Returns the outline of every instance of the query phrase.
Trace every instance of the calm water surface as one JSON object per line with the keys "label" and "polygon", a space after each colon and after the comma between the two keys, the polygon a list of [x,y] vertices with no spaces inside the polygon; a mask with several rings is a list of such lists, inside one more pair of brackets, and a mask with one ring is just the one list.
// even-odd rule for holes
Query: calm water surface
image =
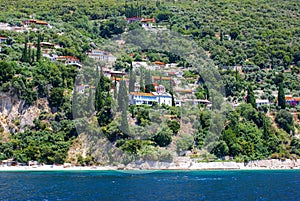
{"label": "calm water surface", "polygon": [[250,200],[282,200],[295,201],[300,200],[300,170],[271,170],[269,171],[158,171],[150,173],[140,172],[101,171],[85,172],[68,171],[46,172],[0,172],[0,200],[106,200],[173,200],[179,201],[208,200],[216,201],[219,200],[229,201]]}

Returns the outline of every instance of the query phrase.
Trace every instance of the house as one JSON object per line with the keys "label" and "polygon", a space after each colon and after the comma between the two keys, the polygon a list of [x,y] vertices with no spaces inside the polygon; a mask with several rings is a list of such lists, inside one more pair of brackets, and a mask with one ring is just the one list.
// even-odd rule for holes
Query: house
{"label": "house", "polygon": [[153,18],[145,18],[144,20],[144,18],[140,20],[142,24],[142,27],[147,28],[152,28],[153,27],[153,23],[154,23],[157,21]]}
{"label": "house", "polygon": [[139,22],[144,18],[140,17],[132,17],[130,18],[126,18],[126,21],[129,23]]}
{"label": "house", "polygon": [[112,80],[114,80],[114,78],[122,78],[125,74],[126,76],[126,73],[122,71],[114,71],[107,69],[102,69],[104,75]]}
{"label": "house", "polygon": [[158,102],[157,97],[152,93],[133,92],[130,92],[130,98],[129,96],[130,104],[133,105],[153,105],[154,102]]}
{"label": "house", "polygon": [[257,108],[263,105],[268,105],[266,106],[270,105],[270,104],[269,100],[265,99],[261,100],[257,99],[256,102]]}
{"label": "house", "polygon": [[162,80],[163,81],[167,81],[172,82],[173,86],[174,85],[176,84],[173,78],[169,77],[164,77],[156,76],[152,76],[153,81],[156,82]]}
{"label": "house", "polygon": [[153,105],[153,103],[156,103],[160,105],[165,104],[171,106],[172,104],[172,96],[168,93],[161,93],[153,92],[149,93],[135,92],[131,92],[129,98],[131,106],[132,105]]}
{"label": "house", "polygon": [[293,106],[294,106],[298,105],[299,107],[300,103],[300,97],[292,97],[291,95],[287,95],[285,96],[286,102],[286,104]]}
{"label": "house", "polygon": [[103,61],[106,65],[110,65],[111,66],[115,63],[116,59],[116,57],[114,56],[109,52],[101,50],[90,50],[92,51],[88,52],[88,57],[91,58],[92,58],[96,60]]}
{"label": "house", "polygon": [[80,60],[75,57],[71,56],[59,56],[57,57],[56,58],[57,61],[61,61],[64,62],[65,65],[71,65],[76,66],[80,68],[82,67],[81,63],[78,61]]}
{"label": "house", "polygon": [[26,26],[28,26],[32,24],[39,25],[48,26],[48,23],[44,21],[32,19],[27,20],[23,21],[23,24]]}
{"label": "house", "polygon": [[171,71],[167,72],[164,72],[165,75],[175,77],[182,77],[183,75],[184,74],[180,71],[174,72],[175,71]]}
{"label": "house", "polygon": [[157,93],[165,93],[166,91],[165,87],[162,85],[154,84],[154,87]]}
{"label": "house", "polygon": [[55,49],[53,48],[55,48],[55,44],[53,44],[49,42],[41,42],[40,44],[41,48]]}
{"label": "house", "polygon": [[7,41],[7,37],[3,36],[0,36],[0,44],[6,42]]}
{"label": "house", "polygon": [[170,106],[172,106],[172,98],[171,94],[164,92],[160,93],[154,92],[151,93],[154,94],[157,99],[157,103],[160,105],[164,104]]}

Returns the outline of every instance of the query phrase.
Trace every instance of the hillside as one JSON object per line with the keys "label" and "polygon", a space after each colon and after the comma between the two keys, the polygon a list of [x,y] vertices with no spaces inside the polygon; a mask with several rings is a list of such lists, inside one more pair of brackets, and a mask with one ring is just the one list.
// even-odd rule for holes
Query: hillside
{"label": "hillside", "polygon": [[227,159],[241,161],[272,158],[285,159],[295,159],[300,157],[299,121],[300,103],[300,27],[299,2],[282,0],[270,1],[263,0],[223,1],[96,1],[82,2],[77,0],[32,2],[21,0],[6,1],[0,0],[0,154],[0,160],[11,158],[24,164],[32,160],[48,164],[69,162],[82,165],[101,164],[125,164],[137,160],[171,161],[180,156],[186,156],[204,161]]}

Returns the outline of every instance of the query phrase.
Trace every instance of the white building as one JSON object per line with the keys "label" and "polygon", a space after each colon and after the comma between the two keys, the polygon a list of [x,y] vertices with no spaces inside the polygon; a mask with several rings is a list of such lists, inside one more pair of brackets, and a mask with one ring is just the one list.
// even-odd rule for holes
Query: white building
{"label": "white building", "polygon": [[160,105],[165,104],[169,106],[172,106],[172,96],[168,93],[159,93],[155,92],[149,93],[135,92],[131,92],[130,95],[129,100],[130,98],[130,104],[133,105],[153,105],[153,103],[156,103]]}
{"label": "white building", "polygon": [[158,98],[151,93],[134,92],[131,92],[130,94],[129,101],[130,99],[130,104],[133,105],[153,105],[154,102],[158,102],[157,99]]}
{"label": "white building", "polygon": [[256,102],[257,108],[263,105],[270,105],[270,104],[269,100],[265,99],[261,100],[257,99]]}
{"label": "white building", "polygon": [[110,65],[111,66],[115,63],[116,59],[116,57],[114,56],[109,52],[101,50],[92,50],[92,51],[88,53],[88,57],[92,58],[96,60],[103,61],[106,65]]}
{"label": "white building", "polygon": [[169,106],[172,106],[172,98],[171,94],[165,92],[163,93],[152,92],[152,94],[154,94],[157,99],[158,104],[160,105],[165,104]]}

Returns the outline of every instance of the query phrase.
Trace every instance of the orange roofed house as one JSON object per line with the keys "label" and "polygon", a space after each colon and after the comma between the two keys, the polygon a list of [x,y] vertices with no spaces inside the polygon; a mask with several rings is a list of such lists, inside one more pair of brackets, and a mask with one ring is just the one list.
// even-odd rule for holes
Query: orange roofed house
{"label": "orange roofed house", "polygon": [[8,38],[4,36],[0,36],[0,44],[4,42],[6,42],[7,39]]}
{"label": "orange roofed house", "polygon": [[131,92],[130,95],[129,100],[130,98],[130,104],[133,105],[153,105],[153,103],[155,103],[160,104],[158,105],[165,104],[171,106],[172,104],[172,96],[168,93],[160,93],[154,92],[150,93],[136,92]]}
{"label": "orange roofed house", "polygon": [[293,97],[290,95],[288,95],[284,98],[286,99],[286,103],[292,106],[294,106],[298,105],[299,107],[300,103],[300,97]]}
{"label": "orange roofed house", "polygon": [[27,20],[23,21],[23,24],[27,26],[33,24],[39,25],[48,26],[48,23],[45,21],[38,20],[32,19]]}
{"label": "orange roofed house", "polygon": [[81,63],[80,63],[79,59],[75,58],[77,57],[69,56],[57,56],[56,59],[57,61],[61,61],[65,63],[65,65],[71,65],[76,66],[80,68],[82,67]]}

